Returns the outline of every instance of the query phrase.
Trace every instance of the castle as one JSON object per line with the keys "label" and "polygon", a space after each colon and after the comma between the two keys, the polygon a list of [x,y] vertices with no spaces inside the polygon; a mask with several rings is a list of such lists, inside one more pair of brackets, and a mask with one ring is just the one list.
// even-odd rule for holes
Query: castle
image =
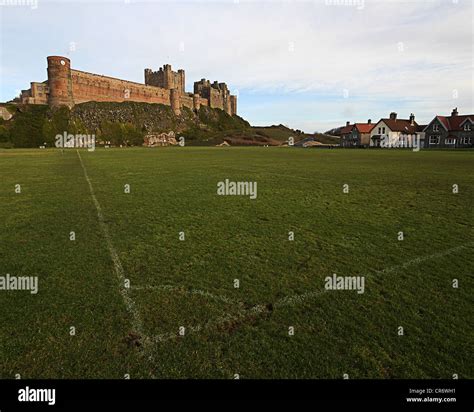
{"label": "castle", "polygon": [[47,104],[53,107],[66,106],[71,108],[76,104],[90,101],[105,102],[121,102],[128,101],[152,103],[158,103],[170,106],[175,114],[179,115],[183,106],[196,111],[202,106],[206,106],[223,110],[230,115],[237,114],[237,96],[231,95],[226,83],[213,82],[203,79],[194,83],[194,93],[185,92],[185,72],[181,69],[176,72],[173,71],[170,65],[166,64],[156,72],[145,68],[145,84],[138,83],[72,69],[70,59],[60,56],[47,56],[47,64],[48,80],[41,83],[37,82],[31,82],[31,88],[27,90],[22,90],[20,96],[17,100],[24,104]]}

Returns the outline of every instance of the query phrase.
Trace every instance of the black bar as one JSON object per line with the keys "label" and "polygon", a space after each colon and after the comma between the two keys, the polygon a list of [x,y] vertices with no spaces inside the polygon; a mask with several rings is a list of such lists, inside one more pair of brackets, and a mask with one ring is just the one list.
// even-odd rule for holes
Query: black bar
{"label": "black bar", "polygon": [[[163,401],[180,402],[184,401],[221,400],[269,401],[311,400],[314,405],[322,404],[329,405],[336,404],[367,405],[374,404],[395,406],[399,410],[473,410],[474,401],[472,380],[249,380],[240,380],[4,380],[0,381],[0,411],[18,410],[43,408],[47,410],[76,407],[142,405],[158,405]],[[19,389],[55,389],[55,405],[48,405],[44,402],[19,402]],[[429,398],[444,398],[441,403],[427,400],[407,402],[407,398]]]}

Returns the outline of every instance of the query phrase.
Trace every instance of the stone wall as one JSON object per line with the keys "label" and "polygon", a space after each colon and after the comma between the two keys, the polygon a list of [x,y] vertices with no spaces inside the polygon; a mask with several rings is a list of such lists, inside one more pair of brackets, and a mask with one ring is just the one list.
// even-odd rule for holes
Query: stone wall
{"label": "stone wall", "polygon": [[26,104],[48,104],[54,107],[66,105],[71,108],[76,104],[92,101],[103,102],[122,102],[126,101],[163,104],[171,107],[176,115],[181,114],[181,107],[185,107],[197,111],[201,105],[220,109],[231,115],[237,113],[236,96],[231,96],[226,84],[217,82],[211,83],[204,79],[194,84],[194,93],[185,93],[185,75],[184,70],[172,71],[171,66],[166,65],[154,72],[150,69],[145,69],[145,84],[123,80],[73,69],[68,58],[61,56],[48,56],[48,81],[41,83],[32,82],[30,89],[22,91],[20,101]]}
{"label": "stone wall", "polygon": [[199,81],[194,83],[194,93],[208,100],[208,103],[211,108],[218,108],[225,111],[231,115],[237,114],[237,98],[235,95],[231,95],[226,83],[214,81],[213,83],[206,79],[202,79]]}
{"label": "stone wall", "polygon": [[88,101],[96,101],[101,102],[106,101],[113,102],[134,101],[138,102],[157,103],[170,105],[170,91],[165,89],[160,88],[100,75],[93,74],[76,70],[71,70],[72,90],[74,105]]}
{"label": "stone wall", "polygon": [[22,90],[20,97],[21,103],[26,104],[47,104],[48,102],[49,88],[47,82],[41,83],[35,82],[31,82],[31,88],[26,90]]}
{"label": "stone wall", "polygon": [[180,98],[180,102],[181,106],[187,107],[193,110],[195,109],[194,104],[193,97],[188,95],[181,95]]}

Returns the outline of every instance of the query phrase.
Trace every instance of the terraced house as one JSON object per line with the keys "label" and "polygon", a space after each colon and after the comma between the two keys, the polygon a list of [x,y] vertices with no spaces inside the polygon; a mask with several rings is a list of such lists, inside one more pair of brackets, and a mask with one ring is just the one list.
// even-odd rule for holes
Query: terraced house
{"label": "terraced house", "polygon": [[350,124],[350,122],[347,122],[345,127],[341,128],[341,146],[346,147],[368,147],[370,144],[370,134],[375,125],[372,122],[370,118],[367,123],[358,123]]}
{"label": "terraced house", "polygon": [[354,125],[347,121],[345,126],[340,129],[340,145],[344,147],[354,147],[352,140],[352,129]]}
{"label": "terraced house", "polygon": [[424,130],[426,136],[424,147],[427,148],[464,148],[473,147],[474,143],[474,115],[459,115],[456,107],[452,112],[450,116],[436,116],[428,125]]}

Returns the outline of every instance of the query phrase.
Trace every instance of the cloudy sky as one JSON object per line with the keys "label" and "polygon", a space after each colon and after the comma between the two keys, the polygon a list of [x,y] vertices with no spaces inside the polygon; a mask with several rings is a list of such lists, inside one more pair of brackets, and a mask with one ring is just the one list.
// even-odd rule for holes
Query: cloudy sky
{"label": "cloudy sky", "polygon": [[143,83],[143,68],[157,69],[165,63],[186,70],[186,91],[192,91],[194,81],[203,78],[227,82],[232,92],[239,95],[238,113],[255,125],[284,124],[310,132],[321,131],[352,121],[378,120],[394,110],[405,119],[413,111],[419,123],[427,123],[436,114],[449,114],[456,105],[461,113],[473,113],[474,78],[473,73],[473,8],[471,0],[380,0],[251,1],[239,0],[216,1],[84,1],[0,0],[0,66],[1,72],[0,101],[10,100],[33,81],[46,81],[46,55],[68,55],[74,68]]}

